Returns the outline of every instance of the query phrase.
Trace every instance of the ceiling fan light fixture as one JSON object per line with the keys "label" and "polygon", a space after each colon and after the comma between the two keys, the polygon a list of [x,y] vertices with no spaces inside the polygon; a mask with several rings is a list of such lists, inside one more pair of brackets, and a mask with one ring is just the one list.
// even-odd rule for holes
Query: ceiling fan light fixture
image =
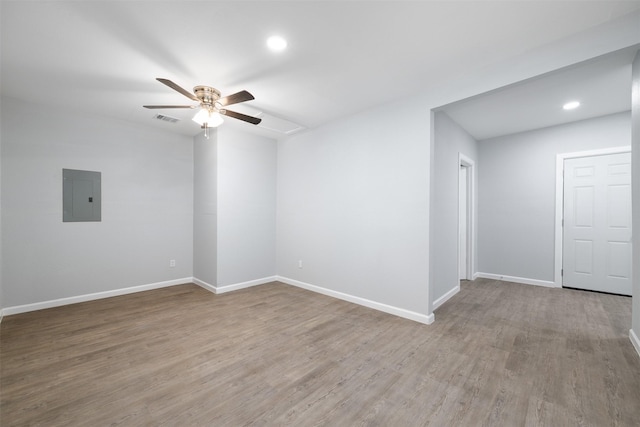
{"label": "ceiling fan light fixture", "polygon": [[213,127],[217,127],[223,123],[224,121],[219,113],[215,111],[211,111],[203,107],[193,118],[192,120],[197,123],[201,126],[205,126],[209,128]]}

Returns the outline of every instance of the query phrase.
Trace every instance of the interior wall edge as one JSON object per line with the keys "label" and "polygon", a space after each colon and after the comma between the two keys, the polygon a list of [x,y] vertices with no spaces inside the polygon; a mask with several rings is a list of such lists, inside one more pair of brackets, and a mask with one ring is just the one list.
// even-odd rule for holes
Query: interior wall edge
{"label": "interior wall edge", "polygon": [[293,286],[297,287],[352,303],[370,308],[410,320],[429,325],[434,322],[435,318],[434,313],[424,314],[393,306],[344,293],[336,291],[319,286],[280,276],[277,276],[277,281]]}
{"label": "interior wall edge", "polygon": [[460,200],[459,196],[460,186],[460,162],[471,167],[469,186],[470,195],[468,199],[469,209],[468,237],[467,242],[469,246],[467,273],[466,277],[473,276],[477,269],[478,213],[477,198],[479,154],[478,142],[463,128],[443,111],[435,112],[433,120],[432,153],[430,192],[432,196],[430,200],[430,262],[429,293],[432,299],[431,308],[435,310],[437,301],[444,302],[449,294],[460,285]]}
{"label": "interior wall edge", "polygon": [[192,278],[192,282],[197,285],[215,294],[220,294],[234,291],[248,288],[278,281],[278,276],[270,276],[266,277],[257,279],[244,282],[221,286],[219,285],[213,285],[195,277]]}
{"label": "interior wall edge", "polygon": [[262,278],[243,282],[229,285],[220,286],[216,286],[216,294],[219,294],[229,292],[261,285],[277,281],[277,276],[270,276]]}
{"label": "interior wall edge", "polygon": [[446,302],[458,293],[461,291],[460,284],[433,302],[432,309],[433,310],[435,310]]}
{"label": "interior wall edge", "polygon": [[[638,50],[632,65],[632,106],[631,131],[632,137],[631,141],[632,149],[632,211],[632,236],[631,240],[632,248],[632,270],[631,274],[632,282],[632,318],[631,327],[633,331],[640,332],[640,250],[636,250],[640,247],[640,233],[633,231],[640,229],[640,216],[636,213],[640,211],[640,96],[640,50]],[[638,336],[634,334],[636,339],[635,343],[638,344]],[[636,346],[637,351],[640,346]]]}
{"label": "interior wall edge", "polygon": [[193,283],[212,293],[216,294],[217,293],[216,286],[213,285],[207,282],[202,280],[195,277],[192,278],[192,283]]}

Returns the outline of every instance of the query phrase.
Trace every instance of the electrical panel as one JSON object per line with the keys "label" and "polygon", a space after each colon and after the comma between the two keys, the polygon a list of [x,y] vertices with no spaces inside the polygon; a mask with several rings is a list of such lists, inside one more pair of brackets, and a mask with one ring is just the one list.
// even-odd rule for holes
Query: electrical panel
{"label": "electrical panel", "polygon": [[72,222],[101,221],[101,172],[67,169],[63,169],[63,222]]}

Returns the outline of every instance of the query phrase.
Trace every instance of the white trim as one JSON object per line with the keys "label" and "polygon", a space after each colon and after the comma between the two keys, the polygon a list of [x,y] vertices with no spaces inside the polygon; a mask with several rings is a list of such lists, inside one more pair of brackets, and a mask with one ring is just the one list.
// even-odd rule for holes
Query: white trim
{"label": "white trim", "polygon": [[629,333],[629,337],[639,357],[640,357],[640,340],[633,330],[634,329],[630,329]]}
{"label": "white trim", "polygon": [[273,282],[278,280],[276,276],[264,277],[266,278],[257,279],[245,282],[222,286],[215,286],[194,277],[192,282],[215,294],[220,294],[238,290],[260,285]]}
{"label": "white trim", "polygon": [[477,272],[476,277],[510,282],[531,285],[547,287],[555,288],[562,286],[558,286],[552,281],[547,281],[543,280],[526,278],[511,276],[488,273]]}
{"label": "white trim", "polygon": [[459,285],[449,291],[441,297],[435,301],[434,300],[432,309],[435,310],[459,292],[460,292],[460,287]]}
{"label": "white trim", "polygon": [[556,155],[556,188],[555,217],[555,250],[554,277],[555,287],[562,287],[562,269],[563,261],[562,257],[563,247],[563,230],[562,226],[563,216],[563,201],[564,179],[564,162],[566,159],[586,157],[615,154],[630,152],[631,146],[622,146],[609,148],[567,153],[561,153]]}
{"label": "white trim", "polygon": [[433,313],[427,315],[400,308],[344,293],[332,290],[281,276],[277,276],[277,281],[325,295],[343,300],[380,311],[425,324],[430,324],[434,322],[435,318]]}
{"label": "white trim", "polygon": [[433,217],[434,207],[434,199],[435,197],[433,189],[435,185],[435,122],[436,110],[432,108],[429,112],[429,138],[428,142],[429,148],[429,172],[427,176],[428,180],[427,185],[423,187],[424,194],[428,203],[428,207],[423,218],[426,222],[427,226],[425,232],[422,238],[424,242],[428,242],[425,246],[426,252],[425,256],[422,260],[427,276],[427,296],[426,301],[420,301],[427,304],[428,315],[433,321],[435,318],[433,314],[432,304],[435,274],[433,270],[432,263],[433,252],[431,247],[431,243],[433,239],[433,230],[435,226]]}
{"label": "white trim", "polygon": [[215,286],[201,280],[194,277],[193,279],[192,277],[192,282],[197,285],[215,294],[218,292],[216,292],[216,288]]}
{"label": "white trim", "polygon": [[119,289],[69,297],[29,304],[7,307],[2,310],[5,315],[10,315],[51,308],[66,305],[95,300],[156,289],[183,284],[192,282],[192,277],[178,279]]}
{"label": "white trim", "polygon": [[264,277],[266,278],[257,279],[245,282],[222,286],[216,286],[216,293],[219,294],[233,291],[251,287],[260,285],[272,282],[277,281],[277,276]]}
{"label": "white trim", "polygon": [[1,324],[4,314],[3,309],[0,309],[0,324]]}
{"label": "white trim", "polygon": [[[475,244],[475,232],[476,228],[475,207],[475,164],[472,159],[460,152],[458,154],[458,169],[462,166],[467,167],[467,187],[468,191],[467,198],[467,210],[468,214],[467,225],[467,267],[464,278],[458,278],[466,280],[472,278],[475,270],[474,260],[475,254],[474,246]],[[460,266],[459,256],[460,252],[459,244],[460,240],[460,222],[458,218],[458,271],[457,275],[459,276]],[[436,308],[435,301],[432,309]],[[459,181],[460,174],[458,172],[458,181]],[[460,181],[457,188],[460,189]],[[458,205],[458,216],[460,210]],[[458,194],[458,202],[460,198]]]}

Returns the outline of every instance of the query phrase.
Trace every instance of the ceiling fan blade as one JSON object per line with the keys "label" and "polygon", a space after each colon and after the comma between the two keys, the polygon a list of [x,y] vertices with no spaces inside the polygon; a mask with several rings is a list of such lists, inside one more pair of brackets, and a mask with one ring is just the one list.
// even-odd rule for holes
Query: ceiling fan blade
{"label": "ceiling fan blade", "polygon": [[191,99],[197,102],[200,102],[198,98],[195,95],[181,87],[176,84],[170,80],[161,78],[157,78],[155,79],[164,84],[178,92]]}
{"label": "ceiling fan blade", "polygon": [[262,119],[250,116],[240,113],[228,110],[220,110],[219,113],[221,114],[250,123],[256,125],[260,123]]}
{"label": "ceiling fan blade", "polygon": [[178,105],[145,105],[142,107],[150,109],[179,109],[177,108],[186,109],[193,109],[197,107],[198,106]]}
{"label": "ceiling fan blade", "polygon": [[255,99],[253,95],[247,91],[243,90],[234,94],[221,98],[217,101],[223,106],[225,106],[239,103]]}

